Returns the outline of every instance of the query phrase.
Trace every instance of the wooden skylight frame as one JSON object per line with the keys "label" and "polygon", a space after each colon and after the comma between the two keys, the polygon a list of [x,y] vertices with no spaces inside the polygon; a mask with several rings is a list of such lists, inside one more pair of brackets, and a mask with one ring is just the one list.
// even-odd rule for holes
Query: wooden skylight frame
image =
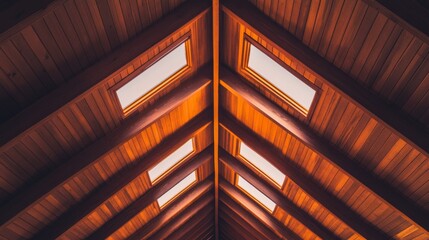
{"label": "wooden skylight frame", "polygon": [[[197,169],[194,170],[194,171],[182,179],[176,184],[159,197],[156,200],[160,209],[162,209],[181,195],[196,184],[199,181]],[[184,183],[187,181],[189,181],[186,185],[175,193],[170,193],[175,190]],[[163,200],[162,199],[164,196],[165,198],[167,194],[167,200]],[[162,200],[161,202],[160,203],[160,199]]]}
{"label": "wooden skylight frame", "polygon": [[[301,115],[306,118],[309,118],[315,110],[315,107],[320,96],[320,89],[314,84],[307,79],[302,75],[293,69],[278,58],[272,53],[252,38],[246,34],[244,34],[243,38],[241,62],[241,72],[248,77],[254,80],[266,88],[275,95],[281,99],[289,105]],[[266,55],[275,62],[296,78],[313,90],[314,90],[314,95],[310,105],[308,109],[303,106],[294,99],[281,90],[273,84],[267,79],[263,77],[251,68],[249,66],[250,53],[251,45]]]}
{"label": "wooden skylight frame", "polygon": [[[277,204],[252,184],[243,177],[237,173],[235,175],[235,186],[238,188],[245,194],[256,202],[265,209],[272,214],[273,214],[276,208],[277,208]],[[253,188],[253,192],[251,189],[249,192],[249,189],[242,185],[244,183],[250,186],[249,187]],[[258,194],[262,196],[266,200],[258,198]],[[240,183],[240,179],[242,179],[241,184]],[[269,203],[271,204],[267,204],[267,200]],[[268,206],[272,204],[272,207]],[[256,192],[257,194],[254,193]]]}
{"label": "wooden skylight frame", "polygon": [[[187,74],[191,70],[193,65],[192,60],[192,53],[191,48],[192,44],[191,39],[191,34],[192,33],[188,32],[147,62],[127,76],[114,86],[110,90],[110,94],[113,98],[114,104],[123,117],[127,117],[141,107],[143,103],[169,85],[177,79]],[[162,81],[158,84],[129,105],[123,107],[119,98],[117,91],[127,84],[131,82],[144,72],[149,69],[155,64],[165,57],[170,53],[182,45],[183,43],[185,46],[185,51],[186,65],[181,68]]]}

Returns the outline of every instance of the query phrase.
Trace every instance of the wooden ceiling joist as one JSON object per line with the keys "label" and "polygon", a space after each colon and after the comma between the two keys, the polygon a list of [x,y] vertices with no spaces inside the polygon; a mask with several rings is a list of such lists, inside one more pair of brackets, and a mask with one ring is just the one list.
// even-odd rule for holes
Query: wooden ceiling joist
{"label": "wooden ceiling joist", "polygon": [[247,168],[232,156],[224,150],[220,148],[220,160],[234,169],[234,171],[245,179],[259,190],[268,197],[280,207],[287,212],[292,216],[299,221],[309,229],[323,239],[339,239],[336,235],[320,223],[312,216],[294,204],[293,202],[283,195],[279,189],[271,185],[266,182],[261,180],[259,175],[253,172]]}
{"label": "wooden ceiling joist", "polygon": [[[153,234],[153,235],[148,238],[153,239],[165,239],[175,231],[181,226],[185,224],[187,225],[191,225],[195,222],[199,222],[203,218],[209,217],[212,219],[215,217],[210,217],[210,214],[213,214],[213,207],[214,203],[212,203],[213,199],[213,195],[208,199],[212,200],[207,204],[203,204],[199,203],[199,205],[191,206],[176,216],[167,223],[160,229]],[[134,237],[129,239],[135,239]]]}
{"label": "wooden ceiling joist", "polygon": [[[285,226],[277,219],[269,213],[253,200],[246,195],[224,179],[221,179],[220,186],[222,190],[220,194],[220,199],[224,205],[228,206],[231,210],[245,219],[252,227],[256,228],[260,225],[265,226],[273,230],[280,236],[285,237],[289,239],[302,239],[292,231]],[[253,214],[249,213],[253,210]],[[246,208],[242,207],[245,206]]]}
{"label": "wooden ceiling joist", "polygon": [[142,228],[136,231],[129,239],[147,239],[148,237],[167,223],[176,215],[181,212],[186,210],[188,205],[191,206],[187,203],[191,200],[194,199],[197,194],[206,193],[197,198],[192,204],[193,205],[205,204],[213,199],[212,193],[213,183],[211,176],[208,177],[208,178],[201,182],[196,185],[191,191],[187,192],[180,196],[173,202],[178,204],[172,204],[168,206],[158,215],[145,224]]}
{"label": "wooden ceiling joist", "polygon": [[[136,200],[130,205],[118,214],[113,218],[107,222],[89,237],[88,239],[104,239],[111,235],[114,231],[123,225],[136,215],[146,207],[148,206],[182,179],[189,175],[191,173],[198,167],[210,160],[212,160],[212,156],[213,146],[209,146],[202,152],[196,155],[185,163],[178,169],[174,171],[163,180],[151,188],[142,196]],[[194,194],[198,194],[198,190],[193,191],[191,190]]]}
{"label": "wooden ceiling joist", "polygon": [[303,143],[328,161],[354,180],[362,184],[366,189],[374,194],[387,205],[397,210],[401,215],[405,219],[428,232],[429,228],[429,220],[424,216],[428,216],[427,211],[418,207],[409,199],[387,183],[370,172],[364,169],[352,159],[329,143],[314,132],[306,125],[288,114],[282,109],[264,97],[254,89],[249,86],[237,75],[222,67],[221,72],[221,86],[231,93],[245,100],[274,122],[296,137]]}
{"label": "wooden ceiling joist", "polygon": [[[384,233],[361,217],[361,216],[352,210],[338,198],[323,190],[323,187],[310,177],[298,167],[289,159],[278,153],[278,150],[262,140],[256,134],[252,133],[241,124],[233,120],[231,116],[227,113],[221,110],[221,126],[234,134],[240,138],[246,141],[246,144],[270,162],[284,174],[294,182],[303,190],[323,206],[340,219],[346,224],[367,239],[386,239],[390,237]],[[237,159],[223,150],[220,155],[223,160],[234,169],[239,169],[242,171],[251,173],[246,168],[246,166]],[[262,175],[260,179],[265,179]]]}
{"label": "wooden ceiling joist", "polygon": [[71,102],[75,102],[81,98],[87,93],[121,71],[125,66],[160,42],[176,33],[196,20],[210,8],[210,1],[206,0],[191,0],[178,7],[174,13],[168,15],[149,27],[143,32],[98,62],[77,75],[61,86],[39,100],[0,126],[0,150],[2,151],[13,145],[21,136],[43,124],[52,114],[54,114]]}
{"label": "wooden ceiling joist", "polygon": [[174,232],[167,237],[166,240],[185,239],[207,239],[203,237],[209,232],[213,232],[214,227],[213,226],[213,219],[209,217],[202,218],[200,222],[195,222],[195,224],[191,225],[184,225]]}
{"label": "wooden ceiling joist", "polygon": [[270,19],[258,10],[257,8],[247,1],[230,0],[222,2],[222,10],[241,24],[250,29],[272,45],[277,46],[283,51],[306,66],[308,71],[312,72],[319,79],[330,86],[337,91],[344,97],[358,106],[363,109],[374,118],[403,139],[409,144],[429,157],[429,133],[416,121],[412,120],[399,109],[387,103],[379,97],[373,94],[367,89],[360,85],[353,79],[349,76],[320,56]]}
{"label": "wooden ceiling joist", "polygon": [[[166,96],[146,111],[125,120],[124,124],[119,127],[109,134],[92,144],[38,181],[28,186],[11,199],[5,204],[0,207],[1,214],[0,217],[0,230],[26,210],[48,195],[51,191],[101,159],[113,149],[140,132],[147,127],[154,123],[157,119],[175,108],[189,96],[208,86],[211,81],[207,78],[202,78],[198,77],[193,81],[189,81],[186,87],[181,88]],[[183,144],[188,139],[183,138],[192,136],[196,131],[209,123],[212,116],[210,112],[204,112],[179,133],[175,134],[173,139],[177,139]],[[164,148],[157,148],[162,150],[169,149],[171,152],[176,147],[181,146],[174,140],[166,141]],[[157,157],[154,158],[159,159],[160,154],[156,153]],[[160,151],[164,153],[169,151]]]}
{"label": "wooden ceiling joist", "polygon": [[[101,205],[117,192],[128,184],[144,172],[150,167],[164,159],[156,156],[165,154],[159,154],[159,148],[157,148],[156,154],[153,152],[146,157],[137,165],[119,172],[108,181],[92,193],[84,200],[70,209],[70,210],[61,216],[49,226],[35,236],[39,239],[56,239],[78,222]],[[143,195],[137,199],[130,205],[102,226],[87,239],[105,239],[146,207],[148,206],[177,183],[195,170],[199,166],[212,159],[211,155],[212,147],[208,147],[203,151],[191,158],[179,168],[171,173],[166,178],[155,185],[151,188]],[[171,153],[176,148],[172,148],[165,152]],[[145,164],[145,168],[141,167]]]}

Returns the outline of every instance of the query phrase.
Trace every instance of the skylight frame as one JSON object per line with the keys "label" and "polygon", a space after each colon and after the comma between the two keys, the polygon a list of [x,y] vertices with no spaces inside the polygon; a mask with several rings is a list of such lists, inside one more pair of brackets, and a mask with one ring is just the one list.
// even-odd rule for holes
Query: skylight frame
{"label": "skylight frame", "polygon": [[[281,189],[286,179],[286,174],[285,174],[279,170],[279,169],[257,152],[248,145],[246,144],[242,141],[241,140],[238,146],[238,157],[241,159],[248,165],[253,169],[258,172],[264,176],[271,182],[276,186]],[[242,144],[245,144],[250,150],[254,152],[271,166],[268,167],[276,168],[275,169],[279,174],[283,175],[283,179],[281,183],[278,182],[268,174],[266,173],[260,168],[253,163],[254,159],[249,159],[241,154],[242,146]]]}
{"label": "skylight frame", "polygon": [[[295,70],[290,67],[269,51],[259,43],[246,34],[244,34],[244,40],[241,58],[241,65],[242,73],[263,86],[269,90],[293,108],[298,113],[309,120],[314,111],[319,98],[320,98],[320,89],[306,78]],[[250,57],[250,49],[252,45],[273,60],[291,74],[303,83],[312,88],[315,92],[313,99],[309,108],[307,109],[302,106],[291,97],[272,84],[269,80],[264,78],[251,68],[248,66]]]}
{"label": "skylight frame", "polygon": [[[273,214],[278,205],[271,199],[267,196],[261,191],[243,177],[237,173],[235,175],[235,186],[238,188],[245,194],[256,202],[262,207],[272,214]],[[264,201],[257,198],[258,197],[254,195],[244,188],[239,183],[240,178],[242,179],[248,184],[252,187],[258,192],[267,198],[270,202],[274,204],[275,205],[271,208],[264,203],[263,204]]]}
{"label": "skylight frame", "polygon": [[[149,169],[147,172],[148,172],[148,176],[151,183],[153,185],[155,184],[164,178],[170,173],[175,170],[187,160],[196,153],[196,150],[195,137],[191,137],[193,138],[188,139],[185,143],[181,145],[167,156],[160,161]],[[192,144],[192,151],[180,159],[174,164],[169,168],[161,174],[156,177],[155,179],[151,179],[150,172],[152,170],[165,160],[176,152],[182,147],[186,145],[190,140]]]}
{"label": "skylight frame", "polygon": [[[191,188],[196,184],[197,184],[199,180],[198,177],[198,173],[196,168],[194,171],[182,179],[178,182],[172,187],[159,197],[157,198],[156,202],[157,202],[160,209],[162,209],[164,208],[176,199],[185,192]],[[161,204],[159,201],[160,199],[171,191],[177,186],[179,185],[185,180],[191,176],[195,177],[194,178],[192,182],[191,182],[168,199],[168,200]]]}
{"label": "skylight frame", "polygon": [[[189,73],[192,68],[193,64],[193,58],[191,49],[192,43],[191,33],[188,32],[148,61],[134,71],[112,87],[109,91],[114,103],[115,107],[119,111],[120,115],[124,118],[128,116],[140,108],[149,99],[158,93],[163,89],[179,78],[181,78]],[[136,100],[131,104],[123,109],[118,96],[117,91],[125,85],[130,82],[171,52],[181,45],[181,44],[185,44],[186,61],[186,65],[176,72],[157,85],[145,94]]]}

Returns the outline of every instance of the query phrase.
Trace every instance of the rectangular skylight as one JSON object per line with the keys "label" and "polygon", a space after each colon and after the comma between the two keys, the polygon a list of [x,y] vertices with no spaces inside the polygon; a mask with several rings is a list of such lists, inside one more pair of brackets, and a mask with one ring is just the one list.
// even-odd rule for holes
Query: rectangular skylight
{"label": "rectangular skylight", "polygon": [[266,208],[272,213],[275,209],[276,205],[273,201],[261,192],[251,184],[239,175],[238,174],[238,179],[237,184],[240,188],[252,197]]}
{"label": "rectangular skylight", "polygon": [[164,206],[174,198],[177,196],[190,186],[195,182],[196,182],[196,170],[189,175],[183,179],[173,187],[157,199],[158,204],[161,209]]}
{"label": "rectangular skylight", "polygon": [[178,46],[160,59],[133,79],[124,85],[116,91],[120,104],[123,110],[129,107],[159,85],[181,70],[188,65],[187,61],[186,52],[186,46],[184,42]]}
{"label": "rectangular skylight", "polygon": [[152,183],[153,183],[157,180],[169,170],[178,164],[186,157],[192,153],[193,153],[194,149],[193,144],[193,139],[190,139],[184,144],[180,147],[151,169],[148,172],[149,177]]}
{"label": "rectangular skylight", "polygon": [[257,153],[252,149],[242,142],[240,142],[240,149],[239,154],[248,162],[261,172],[268,178],[278,185],[280,188],[283,184],[285,179],[285,175],[281,172],[274,166],[264,158]]}
{"label": "rectangular skylight", "polygon": [[[291,104],[306,115],[307,115],[316,93],[316,90],[309,86],[283,67],[273,59],[255,46],[250,43],[250,51],[249,55],[248,66],[251,70],[270,83],[278,90],[292,100]],[[296,106],[297,103],[300,106]]]}

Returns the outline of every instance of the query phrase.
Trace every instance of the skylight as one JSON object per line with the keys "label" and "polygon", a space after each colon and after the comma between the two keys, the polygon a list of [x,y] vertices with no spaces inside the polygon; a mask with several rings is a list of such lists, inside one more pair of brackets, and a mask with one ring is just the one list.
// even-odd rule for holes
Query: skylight
{"label": "skylight", "polygon": [[272,213],[274,210],[276,206],[276,204],[270,199],[251,184],[239,175],[238,174],[238,178],[237,185],[244,191],[261,204]]}
{"label": "skylight", "polygon": [[189,175],[183,179],[173,187],[157,199],[158,204],[160,208],[164,207],[165,205],[181,193],[195,182],[196,182],[196,170]]}
{"label": "skylight", "polygon": [[282,186],[285,179],[285,175],[281,172],[274,166],[264,158],[257,153],[246,145],[245,143],[241,142],[240,143],[240,150],[239,154],[248,162],[261,172],[268,178],[278,185],[280,187]]}
{"label": "skylight", "polygon": [[250,43],[250,50],[248,63],[248,67],[282,93],[283,93],[292,105],[306,116],[311,106],[316,93],[316,90],[311,87],[302,81],[262,51]]}
{"label": "skylight", "polygon": [[124,110],[131,106],[136,102],[147,94],[152,90],[188,65],[187,61],[186,52],[186,46],[184,42],[178,46],[160,59],[151,66],[135,77],[135,78],[128,82],[116,91],[120,104],[123,110]]}
{"label": "skylight", "polygon": [[193,139],[190,139],[184,144],[180,147],[151,169],[148,172],[149,177],[152,183],[153,183],[166,173],[169,170],[178,164],[182,160],[189,155],[194,151],[193,143]]}

